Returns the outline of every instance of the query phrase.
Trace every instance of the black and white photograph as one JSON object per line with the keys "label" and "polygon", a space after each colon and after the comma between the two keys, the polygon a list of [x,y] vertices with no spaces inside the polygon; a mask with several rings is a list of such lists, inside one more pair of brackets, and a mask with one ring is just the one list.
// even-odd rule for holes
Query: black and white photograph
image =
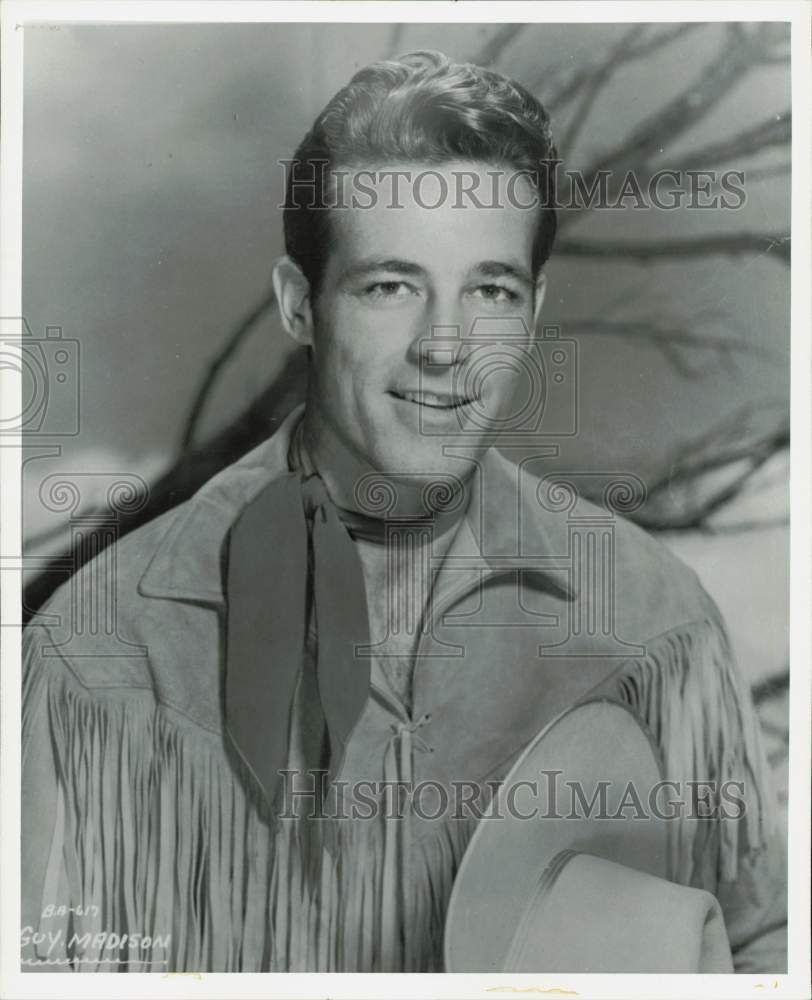
{"label": "black and white photograph", "polygon": [[430,3],[7,4],[4,10],[2,381],[3,923],[2,996],[493,996],[809,996],[809,6],[803,3]]}

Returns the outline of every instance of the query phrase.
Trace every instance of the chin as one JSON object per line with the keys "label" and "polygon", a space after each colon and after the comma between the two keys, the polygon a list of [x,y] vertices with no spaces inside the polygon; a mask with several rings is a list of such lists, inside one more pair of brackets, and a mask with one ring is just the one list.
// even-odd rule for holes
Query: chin
{"label": "chin", "polygon": [[[444,442],[436,438],[430,447],[410,447],[406,445],[381,457],[382,461],[375,466],[382,474],[406,485],[425,486],[431,478],[444,479],[449,476],[467,479],[474,470],[477,460],[486,448],[472,441],[471,448],[467,442],[454,437],[453,441]],[[451,454],[444,453],[443,446],[447,445]]]}

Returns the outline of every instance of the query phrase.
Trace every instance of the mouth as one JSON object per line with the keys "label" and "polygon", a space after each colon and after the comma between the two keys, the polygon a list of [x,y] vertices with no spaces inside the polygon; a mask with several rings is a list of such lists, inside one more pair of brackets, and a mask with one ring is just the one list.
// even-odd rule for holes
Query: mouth
{"label": "mouth", "polygon": [[391,390],[390,394],[399,399],[417,405],[436,410],[458,410],[475,402],[473,397],[464,397],[459,395],[446,393],[435,393],[426,391],[406,390]]}

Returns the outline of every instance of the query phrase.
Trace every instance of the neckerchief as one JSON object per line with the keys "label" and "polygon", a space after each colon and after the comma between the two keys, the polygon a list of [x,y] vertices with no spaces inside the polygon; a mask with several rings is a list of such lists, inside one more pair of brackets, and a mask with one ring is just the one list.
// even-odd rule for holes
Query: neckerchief
{"label": "neckerchief", "polygon": [[225,709],[227,728],[242,757],[264,789],[269,805],[275,801],[287,761],[291,708],[305,653],[308,588],[308,571],[312,572],[312,592],[318,633],[317,676],[319,698],[329,740],[328,774],[331,781],[340,767],[347,742],[365,707],[369,688],[369,659],[355,655],[356,647],[368,644],[368,622],[363,572],[355,547],[318,476],[305,477],[297,471],[275,479],[246,507],[230,531],[227,575],[228,615],[226,645]]}
{"label": "neckerchief", "polygon": [[[353,539],[387,542],[387,521],[336,506],[303,446],[301,421],[291,439],[288,474],[274,480],[245,508],[231,529],[228,546],[225,705],[227,729],[241,756],[263,788],[269,803],[274,803],[287,760],[292,704],[304,661],[308,594],[313,594],[317,638],[316,673],[320,707],[328,737],[327,768],[329,781],[334,779],[340,767],[347,742],[364,709],[369,693],[370,657],[356,655],[356,648],[369,646],[369,630],[364,575]],[[459,524],[459,517],[426,518],[444,535]]]}

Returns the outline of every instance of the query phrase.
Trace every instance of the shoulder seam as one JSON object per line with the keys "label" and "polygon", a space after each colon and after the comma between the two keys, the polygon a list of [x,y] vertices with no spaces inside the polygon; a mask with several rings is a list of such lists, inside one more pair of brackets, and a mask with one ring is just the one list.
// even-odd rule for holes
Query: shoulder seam
{"label": "shoulder seam", "polygon": [[[154,683],[89,684],[80,676],[70,663],[68,659],[58,652],[58,648],[54,642],[56,654],[47,658],[39,654],[40,665],[44,667],[49,663],[59,663],[88,698],[109,691],[118,692],[129,691],[148,692],[152,695],[155,708],[161,708],[177,714],[194,726],[216,736],[222,736],[222,730],[209,725],[196,718],[179,706],[161,697],[155,687]],[[45,629],[50,638],[54,638],[48,633],[47,626],[37,626]]]}
{"label": "shoulder seam", "polygon": [[[723,629],[722,624],[715,615],[709,613],[701,617],[688,620],[672,626],[660,632],[642,639],[640,644],[645,645],[649,643],[653,643],[666,638],[674,633],[688,630],[693,628],[697,629],[706,625],[714,625]],[[630,657],[634,659],[637,657]]]}

